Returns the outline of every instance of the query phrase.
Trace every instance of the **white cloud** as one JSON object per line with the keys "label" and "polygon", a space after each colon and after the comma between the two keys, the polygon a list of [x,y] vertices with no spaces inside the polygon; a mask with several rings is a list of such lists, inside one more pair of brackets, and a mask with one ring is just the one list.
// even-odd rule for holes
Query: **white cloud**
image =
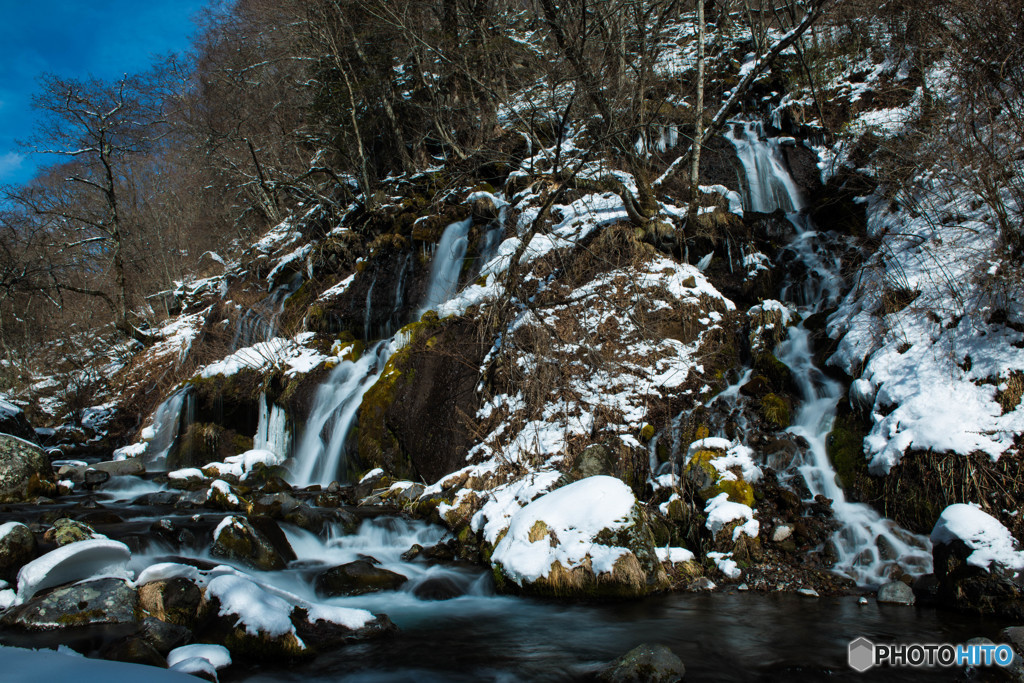
{"label": "white cloud", "polygon": [[11,175],[19,171],[25,159],[24,155],[13,152],[0,155],[0,181],[4,181]]}

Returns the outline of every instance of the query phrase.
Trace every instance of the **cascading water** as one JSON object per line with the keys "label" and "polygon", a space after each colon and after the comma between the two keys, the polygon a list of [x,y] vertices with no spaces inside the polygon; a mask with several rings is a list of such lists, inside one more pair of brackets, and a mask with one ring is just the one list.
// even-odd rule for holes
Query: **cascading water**
{"label": "cascading water", "polygon": [[371,339],[372,303],[372,295],[376,282],[376,272],[367,291],[364,314],[364,333],[363,337],[368,343]]}
{"label": "cascading water", "polygon": [[746,192],[742,193],[744,210],[765,213],[781,209],[787,212],[798,212],[803,203],[799,189],[789,173],[780,142],[776,139],[766,138],[761,123],[746,122],[731,125],[725,136],[734,146],[745,173]]}
{"label": "cascading water", "polygon": [[391,313],[385,325],[384,336],[388,337],[392,336],[395,331],[401,327],[401,310],[405,302],[405,288],[407,279],[409,274],[412,270],[414,261],[411,251],[403,261],[397,280]]}
{"label": "cascading water", "polygon": [[177,441],[178,435],[186,430],[192,421],[193,404],[191,390],[186,387],[175,392],[158,406],[154,414],[152,425],[143,431],[143,438],[148,438],[148,446],[144,457],[148,468],[155,470],[166,465],[166,461]]}
{"label": "cascading water", "polygon": [[340,362],[327,379],[317,390],[311,413],[305,425],[303,436],[294,454],[294,459],[290,468],[296,485],[327,484],[339,478],[344,479],[347,456],[345,443],[356,418],[363,395],[377,380],[393,350],[393,339],[376,343],[357,360]]}
{"label": "cascading water", "polygon": [[265,394],[260,397],[260,408],[257,431],[254,437],[254,448],[267,450],[286,458],[290,455],[292,440],[291,428],[285,410],[274,402],[268,400]]}
{"label": "cascading water", "polygon": [[[841,384],[829,378],[814,364],[808,331],[802,323],[790,328],[789,338],[776,349],[776,356],[790,368],[803,400],[788,431],[805,439],[808,444],[795,468],[805,480],[812,497],[822,495],[831,499],[835,519],[842,525],[833,538],[837,556],[835,569],[850,576],[862,584],[879,584],[890,580],[893,568],[898,565],[914,574],[928,572],[931,566],[930,545],[928,539],[903,530],[865,504],[849,502],[839,484],[827,453],[826,440],[832,428],[837,406],[844,393]],[[841,293],[842,281],[837,257],[828,254],[808,216],[800,211],[804,208],[803,199],[787,169],[777,140],[763,138],[760,124],[746,123],[736,127],[728,137],[735,146],[746,175],[747,191],[744,195],[744,206],[754,211],[767,212],[784,209],[797,234],[787,250],[802,267],[801,281],[786,280],[781,292],[782,298],[796,305],[802,318],[834,306]]]}
{"label": "cascading water", "polygon": [[296,273],[289,282],[274,289],[270,295],[250,308],[238,319],[231,347],[231,352],[261,342],[265,342],[276,336],[278,331],[278,323],[288,298],[302,285],[303,279],[301,273]]}
{"label": "cascading water", "polygon": [[434,308],[450,299],[456,292],[462,265],[468,246],[468,234],[472,221],[471,217],[447,226],[442,235],[433,261],[430,280],[426,295],[420,307],[421,313]]}

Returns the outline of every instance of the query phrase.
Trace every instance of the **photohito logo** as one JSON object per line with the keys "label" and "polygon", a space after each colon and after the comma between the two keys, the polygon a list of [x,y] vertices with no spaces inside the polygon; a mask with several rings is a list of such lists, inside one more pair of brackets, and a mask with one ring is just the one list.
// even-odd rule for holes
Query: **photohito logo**
{"label": "photohito logo", "polygon": [[982,644],[968,645],[901,643],[875,644],[862,636],[849,643],[848,651],[848,665],[857,672],[864,672],[873,667],[882,665],[915,667],[928,666],[950,667],[955,666],[1009,666],[1013,660],[1013,651],[1009,645]]}

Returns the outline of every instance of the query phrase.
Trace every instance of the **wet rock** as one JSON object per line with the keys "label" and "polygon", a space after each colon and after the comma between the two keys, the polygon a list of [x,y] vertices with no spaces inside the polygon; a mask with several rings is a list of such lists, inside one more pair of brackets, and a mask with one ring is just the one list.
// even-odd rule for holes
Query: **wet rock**
{"label": "wet rock", "polygon": [[148,665],[163,668],[166,664],[165,659],[157,649],[141,635],[133,634],[109,644],[100,651],[100,656],[105,659],[124,662]]}
{"label": "wet rock", "polygon": [[776,527],[772,535],[772,541],[776,543],[782,543],[792,536],[793,530],[792,526],[783,524]]}
{"label": "wet rock", "polygon": [[430,601],[440,601],[452,599],[463,595],[465,592],[462,587],[452,578],[444,575],[427,578],[417,585],[413,591],[414,596],[421,600]]}
{"label": "wet rock", "polygon": [[588,447],[581,452],[564,478],[563,484],[581,480],[590,477],[601,475],[608,475],[619,479],[631,486],[637,483],[639,474],[636,470],[633,456],[629,448],[616,439],[605,443],[594,444]]}
{"label": "wet rock", "polygon": [[322,619],[317,620],[311,619],[308,610],[299,607],[291,617],[298,635],[310,648],[319,651],[331,651],[344,644],[359,641],[382,637],[397,632],[397,628],[386,615],[377,615],[356,628],[339,623]]}
{"label": "wet rock", "polygon": [[224,519],[214,532],[214,543],[211,549],[213,555],[237,561],[251,567],[266,571],[283,569],[291,559],[295,559],[295,555],[282,531],[272,519],[265,517],[256,517],[249,519],[237,516],[231,516]]}
{"label": "wet rock", "polygon": [[139,588],[140,603],[143,609],[158,620],[192,629],[200,618],[205,606],[205,601],[201,589],[189,579],[179,577],[147,583]]}
{"label": "wet rock", "polygon": [[239,494],[235,488],[223,480],[218,479],[211,482],[207,495],[207,500],[206,505],[217,509],[232,512],[246,512],[249,508],[249,503]]}
{"label": "wet rock", "polygon": [[8,522],[0,526],[0,579],[9,581],[15,578],[19,569],[35,557],[37,550],[35,537],[26,525],[16,522]]}
{"label": "wet rock", "polygon": [[314,533],[319,532],[323,525],[323,516],[317,511],[305,503],[286,492],[261,495],[253,501],[249,508],[250,514],[263,515],[282,520]]}
{"label": "wet rock", "polygon": [[878,603],[905,605],[913,605],[915,602],[915,597],[912,589],[905,583],[901,581],[893,581],[883,585],[878,589],[877,599]]}
{"label": "wet rock", "polygon": [[55,521],[52,526],[44,535],[44,540],[60,547],[76,542],[98,538],[105,538],[101,535],[97,534],[93,528],[86,524],[69,518],[63,518]]}
{"label": "wet rock", "polygon": [[369,560],[362,559],[332,568],[321,573],[315,578],[314,583],[317,593],[324,596],[358,595],[385,590],[397,590],[408,580],[405,576],[379,567]]}
{"label": "wet rock", "polygon": [[401,555],[401,559],[406,562],[410,562],[421,556],[424,549],[422,545],[418,544],[415,544]]}
{"label": "wet rock", "polygon": [[92,489],[108,481],[111,476],[108,472],[97,470],[90,467],[85,469],[81,476],[81,481],[87,489]]}
{"label": "wet rock", "polygon": [[0,620],[0,624],[10,628],[35,631],[56,629],[75,626],[134,623],[140,620],[138,593],[123,579],[105,578],[61,587],[33,599],[6,612]]}
{"label": "wet rock", "polygon": [[7,434],[0,434],[0,503],[20,502],[28,500],[55,490],[54,475],[48,459],[42,449],[26,440]]}
{"label": "wet rock", "polygon": [[163,655],[188,642],[192,637],[192,632],[186,627],[162,621],[153,617],[145,617],[141,623],[139,634],[154,648]]}
{"label": "wet rock", "polygon": [[107,473],[111,476],[139,476],[145,473],[145,466],[141,458],[132,457],[117,461],[107,461],[96,463],[90,466],[95,470]]}
{"label": "wet rock", "polygon": [[37,437],[23,410],[7,401],[0,401],[0,433],[11,435],[29,441],[35,441]]}
{"label": "wet rock", "polygon": [[143,507],[172,506],[178,501],[179,494],[173,491],[165,491],[167,490],[145,494],[134,499],[131,503],[132,506]]}
{"label": "wet rock", "polygon": [[681,659],[666,646],[658,645],[642,644],[627,653],[600,671],[597,676],[598,680],[610,683],[672,683],[682,680],[685,674],[685,667]]}

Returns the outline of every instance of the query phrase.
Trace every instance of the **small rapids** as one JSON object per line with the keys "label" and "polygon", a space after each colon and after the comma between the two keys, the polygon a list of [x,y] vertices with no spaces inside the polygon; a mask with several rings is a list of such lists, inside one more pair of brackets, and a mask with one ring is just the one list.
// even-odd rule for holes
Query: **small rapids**
{"label": "small rapids", "polygon": [[[902,529],[867,505],[848,501],[828,456],[826,441],[832,429],[838,403],[845,394],[844,386],[824,374],[815,364],[808,331],[801,322],[790,328],[789,336],[775,351],[777,357],[789,368],[800,391],[802,402],[788,431],[805,439],[809,445],[794,467],[804,479],[812,497],[821,495],[831,499],[835,518],[842,526],[832,539],[837,553],[836,571],[849,575],[860,584],[877,585],[890,580],[895,565],[915,575],[931,571],[930,540]],[[799,268],[787,268],[787,278],[781,290],[782,299],[797,308],[802,320],[836,306],[843,282],[839,272],[839,259],[830,253],[804,209],[805,203],[787,169],[779,139],[765,138],[761,124],[734,124],[727,137],[735,147],[745,172],[744,208],[766,213],[784,209],[797,234],[785,250]]]}

